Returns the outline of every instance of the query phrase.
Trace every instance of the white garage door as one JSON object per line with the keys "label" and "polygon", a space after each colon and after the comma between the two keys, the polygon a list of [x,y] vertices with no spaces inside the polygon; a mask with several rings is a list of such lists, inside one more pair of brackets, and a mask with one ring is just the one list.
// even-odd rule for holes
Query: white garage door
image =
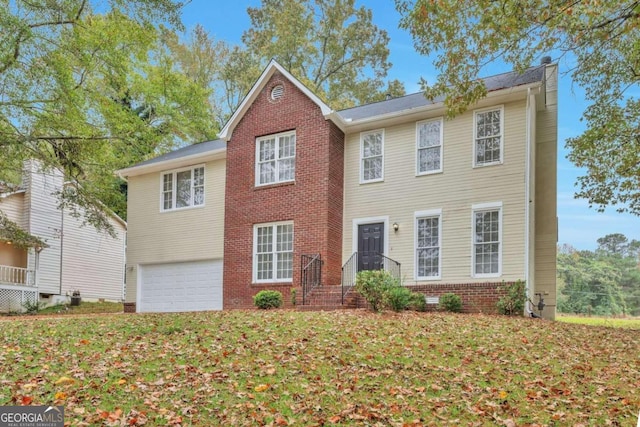
{"label": "white garage door", "polygon": [[140,266],[139,312],[175,312],[213,310],[222,310],[222,260],[204,261],[148,265]]}

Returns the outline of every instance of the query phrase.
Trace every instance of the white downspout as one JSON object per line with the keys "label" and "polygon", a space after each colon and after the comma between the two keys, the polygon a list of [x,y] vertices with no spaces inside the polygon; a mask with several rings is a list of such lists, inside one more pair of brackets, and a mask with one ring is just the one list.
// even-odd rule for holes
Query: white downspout
{"label": "white downspout", "polygon": [[[529,276],[530,229],[530,189],[531,135],[531,104],[530,100],[531,92],[531,88],[527,88],[526,109],[526,134],[525,175],[525,236],[524,265],[525,287],[527,298],[531,301],[531,290]],[[528,302],[525,302],[524,316],[531,317],[532,311]]]}

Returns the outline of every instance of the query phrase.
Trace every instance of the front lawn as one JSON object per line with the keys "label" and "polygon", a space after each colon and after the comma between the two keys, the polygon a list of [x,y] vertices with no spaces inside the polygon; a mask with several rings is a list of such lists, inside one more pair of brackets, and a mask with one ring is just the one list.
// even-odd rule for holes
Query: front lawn
{"label": "front lawn", "polygon": [[282,311],[239,311],[207,313],[34,318],[21,317],[0,321],[0,331],[4,339],[0,346],[0,404],[64,405],[66,422],[72,425],[386,425],[553,426],[576,425],[635,425],[640,407],[640,341],[638,331],[584,326],[531,319],[476,315],[349,312],[300,312]]}
{"label": "front lawn", "polygon": [[602,326],[619,328],[640,329],[640,318],[622,318],[600,317],[589,317],[565,314],[561,314],[557,316],[557,320],[562,322],[587,325],[596,326]]}

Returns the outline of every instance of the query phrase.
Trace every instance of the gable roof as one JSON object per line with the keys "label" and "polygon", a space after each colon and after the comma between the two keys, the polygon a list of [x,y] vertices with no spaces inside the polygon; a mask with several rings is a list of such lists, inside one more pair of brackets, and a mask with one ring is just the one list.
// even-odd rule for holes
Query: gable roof
{"label": "gable roof", "polygon": [[[426,109],[442,106],[443,99],[429,100],[420,92],[338,111],[333,110],[316,95],[278,63],[272,59],[219,134],[219,140],[209,141],[188,146],[115,172],[122,178],[179,167],[225,157],[226,143],[231,139],[233,131],[274,73],[279,72],[319,107],[325,119],[331,120],[346,133],[351,126],[355,130],[366,123],[376,120],[382,120],[413,113],[418,113]],[[523,74],[513,71],[488,77],[483,79],[488,93],[504,90],[524,88],[544,84],[546,64],[528,68]]]}
{"label": "gable roof", "polygon": [[283,76],[293,84],[320,108],[321,112],[326,119],[337,119],[338,123],[336,123],[339,127],[343,128],[341,120],[330,107],[273,59],[272,59],[264,70],[261,75],[235,111],[231,118],[227,122],[218,136],[221,140],[229,141],[235,128],[245,114],[253,103],[261,91],[276,71],[280,72]]}
{"label": "gable roof", "polygon": [[217,140],[207,141],[186,146],[159,156],[139,163],[127,168],[115,172],[122,178],[169,168],[177,168],[183,166],[185,161],[203,162],[210,158],[223,158],[226,151],[226,142],[219,139]]}

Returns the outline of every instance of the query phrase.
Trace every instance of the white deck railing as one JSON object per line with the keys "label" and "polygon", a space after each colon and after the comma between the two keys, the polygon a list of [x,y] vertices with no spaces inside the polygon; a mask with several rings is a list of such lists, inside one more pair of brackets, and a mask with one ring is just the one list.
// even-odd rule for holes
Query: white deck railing
{"label": "white deck railing", "polygon": [[22,286],[35,287],[35,271],[30,269],[17,267],[0,265],[0,284],[7,284],[11,285]]}

